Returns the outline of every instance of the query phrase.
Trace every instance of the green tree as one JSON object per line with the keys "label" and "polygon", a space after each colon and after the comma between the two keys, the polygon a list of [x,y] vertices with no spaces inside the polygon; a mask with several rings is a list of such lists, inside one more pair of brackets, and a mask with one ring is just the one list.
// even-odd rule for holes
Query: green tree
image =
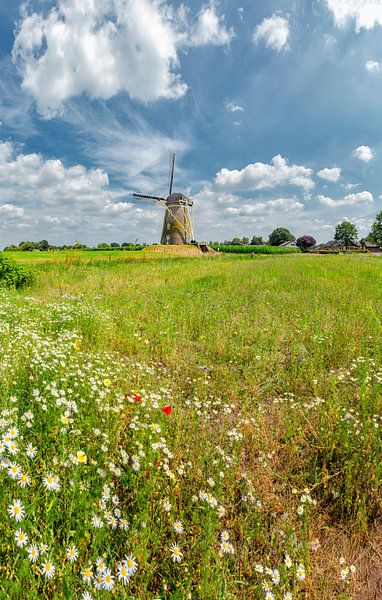
{"label": "green tree", "polygon": [[24,241],[26,242],[21,242],[19,246],[20,250],[25,251],[29,251],[34,250],[36,249],[36,245],[35,242],[31,241]]}
{"label": "green tree", "polygon": [[48,250],[50,246],[49,247],[49,242],[46,240],[42,240],[38,242],[37,241],[36,248],[37,248],[43,251],[47,251]]}
{"label": "green tree", "polygon": [[269,243],[273,246],[278,246],[283,243],[289,241],[293,241],[296,239],[295,238],[288,229],[280,227],[281,228],[277,228],[270,234],[269,239]]}
{"label": "green tree", "polygon": [[110,245],[110,247],[115,248],[119,248],[120,246],[120,244],[116,242],[112,242]]}
{"label": "green tree", "polygon": [[233,238],[231,242],[227,242],[230,244],[235,245],[240,245],[242,242],[240,238],[236,237],[234,238]]}
{"label": "green tree", "polygon": [[252,245],[264,245],[264,241],[262,237],[254,235],[250,243]]}
{"label": "green tree", "polygon": [[245,245],[249,245],[249,238],[247,237],[243,237],[241,241],[242,244]]}
{"label": "green tree", "polygon": [[106,249],[110,248],[109,244],[107,243],[99,243],[97,246],[98,249]]}
{"label": "green tree", "polygon": [[358,236],[357,230],[354,224],[348,221],[344,221],[336,226],[334,239],[341,242],[346,248],[356,245]]}
{"label": "green tree", "polygon": [[376,219],[372,226],[371,237],[372,235],[373,240],[376,243],[381,247],[382,247],[382,211],[381,211],[376,215]]}

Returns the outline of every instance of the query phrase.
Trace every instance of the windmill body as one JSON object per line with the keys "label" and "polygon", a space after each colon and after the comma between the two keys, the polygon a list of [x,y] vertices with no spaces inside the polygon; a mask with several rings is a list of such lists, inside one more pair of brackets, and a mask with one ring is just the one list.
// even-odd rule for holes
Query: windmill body
{"label": "windmill body", "polygon": [[189,244],[194,241],[193,226],[190,213],[190,208],[193,207],[193,201],[188,198],[184,195],[180,193],[172,193],[175,159],[175,154],[171,155],[170,172],[170,177],[169,194],[167,198],[157,196],[135,193],[133,195],[139,198],[152,199],[158,201],[164,206],[165,211],[160,244],[164,245],[182,245]]}
{"label": "windmill body", "polygon": [[192,226],[189,207],[192,206],[192,201],[179,193],[172,193],[166,200],[166,209],[164,217],[161,240],[161,244],[177,245],[178,244],[189,244],[193,241]]}

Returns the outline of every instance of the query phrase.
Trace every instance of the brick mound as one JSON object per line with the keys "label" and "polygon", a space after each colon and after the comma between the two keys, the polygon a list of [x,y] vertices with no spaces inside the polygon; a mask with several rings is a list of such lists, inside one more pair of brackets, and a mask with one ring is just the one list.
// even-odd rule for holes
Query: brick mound
{"label": "brick mound", "polygon": [[145,254],[152,254],[166,256],[193,257],[197,257],[202,256],[202,253],[197,246],[191,245],[149,245],[141,251]]}

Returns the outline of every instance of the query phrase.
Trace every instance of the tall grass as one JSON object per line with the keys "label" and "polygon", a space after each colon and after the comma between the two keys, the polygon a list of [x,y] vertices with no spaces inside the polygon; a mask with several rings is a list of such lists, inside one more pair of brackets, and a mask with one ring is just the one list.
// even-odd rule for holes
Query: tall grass
{"label": "tall grass", "polygon": [[[381,453],[382,351],[378,341],[381,334],[382,276],[380,259],[366,256],[318,256],[300,255],[160,260],[49,262],[34,265],[36,283],[27,291],[4,295],[0,306],[3,367],[0,373],[0,406],[6,421],[4,433],[17,423],[21,453],[16,458],[6,451],[4,459],[18,463],[32,479],[30,486],[22,489],[3,463],[0,544],[5,558],[0,588],[5,598],[78,598],[87,587],[80,574],[101,555],[116,576],[125,554],[133,554],[139,567],[126,588],[121,580],[109,596],[120,598],[264,598],[263,582],[268,581],[277,600],[290,591],[294,598],[347,598],[367,586],[361,575],[367,547],[362,545],[381,515]],[[35,566],[14,540],[16,525],[6,510],[15,498],[20,498],[27,513],[20,526],[33,542],[46,543],[57,573],[51,581],[42,574],[43,556]],[[108,500],[106,510],[99,502],[107,485],[117,498],[121,517],[129,521],[129,529],[113,528],[108,511],[114,504]],[[60,477],[61,491],[47,492],[42,479],[50,469]],[[39,449],[31,464],[23,449],[29,441]],[[79,558],[72,565],[65,553],[71,544],[78,548]],[[174,563],[171,545],[178,543],[183,560]],[[221,537],[226,530],[234,550],[224,551]],[[98,531],[90,523],[94,514],[103,520],[104,527]],[[106,598],[110,593],[97,591],[93,580],[92,596]],[[86,453],[86,465],[75,461],[80,450]],[[350,545],[337,541],[346,528]],[[174,524],[180,520],[185,533],[175,533]],[[30,409],[34,415],[29,428],[25,413]],[[345,571],[354,562],[360,575]],[[285,555],[290,556],[293,566],[288,570]],[[343,553],[346,565],[337,563]]]}

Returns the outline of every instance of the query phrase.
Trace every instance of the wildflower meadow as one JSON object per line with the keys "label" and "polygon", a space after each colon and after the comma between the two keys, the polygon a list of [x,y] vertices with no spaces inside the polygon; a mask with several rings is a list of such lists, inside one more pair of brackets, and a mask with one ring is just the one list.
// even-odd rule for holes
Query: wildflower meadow
{"label": "wildflower meadow", "polygon": [[90,258],[80,253],[62,259],[40,252],[37,259],[27,253],[17,259],[30,267],[34,281],[21,289],[0,288],[0,482],[0,599],[194,599],[217,600],[376,599],[381,548],[381,455],[382,351],[381,347],[382,261],[368,256],[221,256],[197,259]]}

